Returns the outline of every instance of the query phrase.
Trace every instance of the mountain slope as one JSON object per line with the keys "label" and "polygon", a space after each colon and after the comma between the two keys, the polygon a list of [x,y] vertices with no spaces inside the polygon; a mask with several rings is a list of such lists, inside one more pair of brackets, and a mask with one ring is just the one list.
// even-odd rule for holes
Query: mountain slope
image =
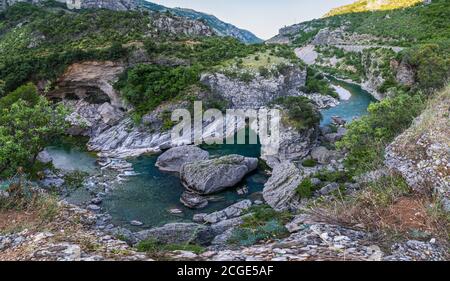
{"label": "mountain slope", "polygon": [[421,0],[359,0],[352,4],[347,5],[333,9],[324,16],[327,17],[344,14],[359,12],[373,11],[380,10],[389,10],[403,8],[411,6],[425,1]]}
{"label": "mountain slope", "polygon": [[260,43],[264,41],[259,38],[249,31],[238,28],[232,24],[226,23],[220,20],[215,16],[189,9],[179,8],[170,8],[147,1],[141,0],[139,4],[140,6],[152,11],[163,12],[168,12],[173,14],[179,16],[191,19],[199,20],[203,21],[209,26],[220,36],[230,36],[240,40],[241,41],[248,44]]}

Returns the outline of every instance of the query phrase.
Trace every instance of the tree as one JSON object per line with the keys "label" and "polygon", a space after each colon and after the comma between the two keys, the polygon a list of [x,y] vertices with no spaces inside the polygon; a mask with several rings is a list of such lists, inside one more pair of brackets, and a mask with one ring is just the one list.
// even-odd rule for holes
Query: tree
{"label": "tree", "polygon": [[43,97],[38,94],[36,89],[32,84],[28,84],[19,88],[15,91],[0,100],[0,177],[8,177],[15,173],[18,167],[22,167],[26,170],[34,166],[37,156],[53,139],[63,134],[67,126],[65,119],[68,110],[61,106],[54,107]]}

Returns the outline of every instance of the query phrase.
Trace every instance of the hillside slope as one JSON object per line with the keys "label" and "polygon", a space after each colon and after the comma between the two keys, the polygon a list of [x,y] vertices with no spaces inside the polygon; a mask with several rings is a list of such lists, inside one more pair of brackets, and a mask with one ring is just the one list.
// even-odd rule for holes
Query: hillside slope
{"label": "hillside slope", "polygon": [[382,10],[390,10],[404,8],[409,7],[416,4],[424,2],[423,0],[359,0],[352,4],[347,5],[333,9],[324,16],[327,17],[344,14],[362,12]]}
{"label": "hillside slope", "polygon": [[232,24],[226,23],[218,19],[217,17],[190,9],[178,8],[170,8],[160,5],[146,1],[140,1],[140,5],[145,8],[153,11],[164,12],[168,12],[178,16],[185,17],[190,19],[201,20],[205,22],[209,26],[220,36],[230,36],[236,38],[241,41],[248,44],[260,43],[264,41],[259,38],[249,31],[238,28]]}

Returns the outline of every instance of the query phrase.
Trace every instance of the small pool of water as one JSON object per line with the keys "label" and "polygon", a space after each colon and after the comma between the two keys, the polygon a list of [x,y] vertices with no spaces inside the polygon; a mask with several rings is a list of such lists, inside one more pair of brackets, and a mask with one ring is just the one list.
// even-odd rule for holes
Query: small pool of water
{"label": "small pool of water", "polygon": [[341,102],[338,106],[321,111],[323,119],[320,126],[325,126],[331,124],[331,117],[338,116],[343,118],[349,122],[356,118],[367,114],[367,109],[369,104],[376,101],[368,92],[362,89],[359,85],[350,83],[330,77],[328,77],[333,84],[341,87],[349,91],[352,95],[350,99],[346,100],[341,100]]}
{"label": "small pool of water", "polygon": [[87,152],[85,148],[85,144],[88,140],[75,138],[71,138],[60,141],[58,143],[53,145],[46,148],[46,150],[51,156],[53,160],[53,164],[55,168],[67,171],[80,171],[89,173],[93,173],[98,169],[96,165],[96,159],[94,154]]}

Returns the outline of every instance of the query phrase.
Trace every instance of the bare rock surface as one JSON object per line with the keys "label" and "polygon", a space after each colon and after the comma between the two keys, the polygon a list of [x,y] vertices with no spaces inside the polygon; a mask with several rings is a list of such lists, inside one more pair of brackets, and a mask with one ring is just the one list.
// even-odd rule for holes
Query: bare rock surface
{"label": "bare rock surface", "polygon": [[215,159],[200,161],[193,163],[188,163],[182,167],[180,175],[181,177],[182,183],[187,189],[203,195],[212,194],[234,186],[240,182],[247,174],[255,170],[258,164],[258,159],[254,158],[248,158],[237,155],[228,155],[226,156]]}
{"label": "bare rock surface", "polygon": [[184,164],[189,163],[205,160],[209,159],[209,153],[206,151],[199,148],[195,146],[180,146],[182,147],[177,147],[170,149],[157,158],[156,166],[162,171],[175,172],[179,172]]}

